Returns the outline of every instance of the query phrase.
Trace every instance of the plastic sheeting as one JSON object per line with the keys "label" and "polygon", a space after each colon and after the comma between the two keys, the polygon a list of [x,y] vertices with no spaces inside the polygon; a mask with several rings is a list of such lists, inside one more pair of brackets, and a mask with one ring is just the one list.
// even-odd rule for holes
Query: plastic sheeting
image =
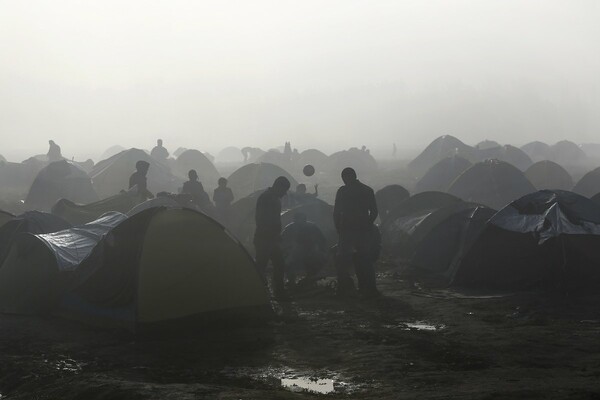
{"label": "plastic sheeting", "polygon": [[72,271],[88,256],[99,241],[112,229],[127,218],[127,215],[117,212],[110,212],[105,214],[98,219],[87,224],[60,231],[54,233],[34,235],[48,246],[55,255],[59,271]]}

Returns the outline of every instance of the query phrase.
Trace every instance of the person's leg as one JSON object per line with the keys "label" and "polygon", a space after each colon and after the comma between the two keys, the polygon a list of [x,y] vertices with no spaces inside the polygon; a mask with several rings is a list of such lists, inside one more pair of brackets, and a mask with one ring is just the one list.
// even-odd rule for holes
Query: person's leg
{"label": "person's leg", "polygon": [[277,297],[281,297],[285,295],[284,284],[284,273],[285,265],[283,255],[279,244],[274,244],[271,249],[270,256],[271,261],[273,266],[273,277],[272,282],[274,295]]}
{"label": "person's leg", "polygon": [[347,231],[345,232],[340,232],[336,258],[336,269],[338,281],[338,294],[343,295],[351,294],[355,290],[355,286],[350,274],[350,269],[353,263],[352,259],[355,246],[356,237],[355,232]]}
{"label": "person's leg", "polygon": [[265,243],[260,240],[255,239],[254,243],[256,255],[256,259],[255,260],[257,269],[262,278],[264,283],[267,283],[266,271],[268,263],[270,256],[269,246]]}
{"label": "person's leg", "polygon": [[376,282],[376,277],[374,267],[374,263],[371,254],[371,248],[369,240],[368,233],[362,233],[357,242],[357,251],[355,259],[355,268],[358,282],[359,290],[362,294],[369,295],[377,293]]}

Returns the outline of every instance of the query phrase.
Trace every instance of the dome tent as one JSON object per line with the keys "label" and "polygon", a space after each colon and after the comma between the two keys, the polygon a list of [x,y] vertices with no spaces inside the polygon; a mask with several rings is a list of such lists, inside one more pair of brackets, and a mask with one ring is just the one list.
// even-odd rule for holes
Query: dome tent
{"label": "dome tent", "polygon": [[92,203],[84,204],[78,204],[66,199],[59,200],[51,209],[52,214],[59,216],[73,225],[85,224],[95,220],[107,212],[114,211],[122,213],[126,213],[145,199],[131,192],[123,192],[116,195]]}
{"label": "dome tent", "polygon": [[92,223],[81,226],[44,234],[20,234],[15,237],[5,258],[0,268],[0,310],[7,313],[28,314],[34,314],[51,312],[57,305],[61,297],[68,287],[72,275],[81,261],[89,255],[92,249],[107,232],[120,221],[125,219],[125,215],[118,213],[109,213]]}
{"label": "dome tent", "polygon": [[240,148],[231,146],[223,149],[219,152],[215,160],[220,163],[242,163],[244,160],[244,158]]}
{"label": "dome tent", "polygon": [[315,149],[308,149],[303,151],[299,154],[298,159],[294,162],[296,162],[298,168],[302,168],[306,165],[313,165],[317,173],[324,170],[328,169],[329,160],[328,156],[324,153],[319,150]]}
{"label": "dome tent", "polygon": [[504,145],[506,146],[497,147],[478,151],[478,157],[479,161],[483,161],[487,159],[495,159],[506,162],[518,168],[519,170],[524,171],[533,164],[530,157],[522,150],[510,145]]}
{"label": "dome tent", "polygon": [[411,267],[417,271],[442,280],[446,283],[451,283],[454,273],[460,262],[484,229],[488,221],[497,211],[484,206],[472,206],[464,209],[459,208],[456,212],[449,215],[426,233],[417,245],[410,263]]}
{"label": "dome tent", "polygon": [[522,172],[513,166],[505,162],[496,160],[488,160],[476,164],[461,174],[450,187],[448,192],[466,201],[480,204],[499,209],[503,207],[512,201],[521,197],[529,193],[535,192],[535,188],[525,177]]}
{"label": "dome tent", "polygon": [[585,197],[566,191],[552,191],[545,190],[529,194],[511,203],[494,215],[488,222],[482,233],[465,256],[458,267],[454,279],[454,284],[471,287],[510,290],[535,287],[554,288],[572,288],[578,286],[596,286],[600,280],[600,255],[597,250],[600,243],[600,207]]}
{"label": "dome tent", "polygon": [[408,169],[414,173],[418,177],[422,176],[433,166],[445,158],[454,156],[458,156],[472,162],[477,160],[477,149],[467,145],[458,139],[450,135],[445,135],[437,138],[426,147],[423,152],[408,164]]}
{"label": "dome tent", "polygon": [[546,189],[550,190],[554,189],[567,190],[571,190],[573,186],[573,181],[569,173],[564,168],[552,161],[544,160],[536,163],[529,167],[525,172],[526,178],[533,184],[536,189],[541,190]]}
{"label": "dome tent", "polygon": [[85,172],[66,160],[51,163],[40,171],[34,181],[25,200],[25,204],[28,208],[44,211],[48,211],[60,198],[65,198],[75,202],[87,203],[98,200],[98,197],[92,186],[90,178]]}
{"label": "dome tent", "polygon": [[345,168],[349,167],[354,168],[358,175],[373,173],[377,171],[378,167],[376,160],[372,157],[368,151],[364,151],[357,148],[350,148],[349,150],[339,151],[329,156],[328,169],[330,172],[339,173]]}
{"label": "dome tent", "polygon": [[123,151],[128,150],[124,147],[119,145],[113,145],[105,150],[100,157],[101,161],[109,158]]}
{"label": "dome tent", "polygon": [[553,161],[561,165],[570,166],[579,164],[587,158],[585,152],[578,146],[574,143],[566,140],[562,140],[549,147],[548,159]]}
{"label": "dome tent", "polygon": [[375,193],[375,196],[379,213],[379,216],[382,221],[385,220],[390,211],[405,200],[410,197],[410,192],[400,185],[394,184],[386,186]]}
{"label": "dome tent", "polygon": [[520,149],[522,150],[530,157],[533,162],[535,162],[549,159],[550,153],[550,146],[545,143],[536,141],[523,145]]}
{"label": "dome tent", "polygon": [[15,217],[14,216],[14,215],[8,212],[1,210],[0,211],[0,228],[6,223]]}
{"label": "dome tent", "polygon": [[143,150],[133,148],[121,152],[107,159],[97,163],[90,174],[94,188],[99,195],[104,198],[116,195],[122,190],[127,190],[130,176],[134,172],[137,161],[147,161],[150,165],[147,177],[148,189],[155,194],[162,191],[171,192],[176,192],[183,181],[175,177],[171,172],[169,167],[153,158]]}
{"label": "dome tent", "polygon": [[256,164],[252,163],[243,166],[232,173],[228,179],[228,185],[232,190],[236,198],[240,199],[258,191],[265,189],[271,186],[276,178],[280,176],[286,177],[291,182],[291,188],[294,188],[299,184],[287,171],[275,165],[267,163],[262,163]]}
{"label": "dome tent", "polygon": [[266,312],[270,310],[269,296],[250,256],[237,240],[233,239],[220,224],[203,214],[189,209],[159,207],[147,209],[128,218],[110,231],[111,246],[103,246],[104,239],[95,247],[90,256],[83,261],[77,271],[72,290],[61,302],[60,314],[97,324],[120,326],[136,331],[181,320],[186,320],[208,315],[222,317],[239,312],[242,316],[252,310]]}
{"label": "dome tent", "polygon": [[593,196],[600,191],[600,166],[584,175],[575,185],[572,190],[574,192],[584,196],[589,197]]}
{"label": "dome tent", "polygon": [[197,150],[186,150],[177,157],[175,164],[175,172],[182,178],[186,180],[188,179],[188,174],[189,170],[194,169],[198,174],[199,180],[205,188],[213,188],[217,186],[217,182],[220,177],[219,173],[213,164],[204,154]]}
{"label": "dome tent", "polygon": [[436,191],[447,191],[450,186],[459,175],[472,166],[471,162],[461,157],[456,156],[452,156],[443,159],[429,169],[416,184],[415,188],[415,192]]}
{"label": "dome tent", "polygon": [[486,150],[498,147],[502,147],[501,146],[498,142],[491,140],[487,140],[486,138],[486,140],[479,142],[475,147],[479,150]]}
{"label": "dome tent", "polygon": [[283,227],[284,227],[293,222],[294,215],[299,212],[304,214],[307,216],[307,220],[314,223],[321,231],[327,240],[328,244],[330,247],[336,244],[338,239],[338,235],[334,225],[333,216],[333,207],[325,202],[317,199],[315,201],[309,202],[290,209],[284,212],[281,217]]}

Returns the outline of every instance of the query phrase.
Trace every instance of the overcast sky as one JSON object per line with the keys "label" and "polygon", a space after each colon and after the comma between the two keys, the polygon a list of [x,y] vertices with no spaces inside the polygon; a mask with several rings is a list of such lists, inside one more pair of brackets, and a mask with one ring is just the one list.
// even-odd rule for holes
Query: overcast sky
{"label": "overcast sky", "polygon": [[47,139],[57,140],[66,156],[98,154],[113,144],[150,148],[159,136],[172,151],[181,146],[215,152],[226,145],[274,147],[289,139],[297,148],[320,147],[327,151],[365,144],[383,153],[396,141],[398,148],[420,146],[442,134],[452,134],[472,145],[485,138],[519,145],[535,139],[553,142],[566,138],[577,142],[600,141],[600,1],[590,0],[482,0],[404,1],[366,0],[237,1],[129,0],[53,0],[43,1],[1,0],[0,13],[0,153],[8,156],[47,152]]}

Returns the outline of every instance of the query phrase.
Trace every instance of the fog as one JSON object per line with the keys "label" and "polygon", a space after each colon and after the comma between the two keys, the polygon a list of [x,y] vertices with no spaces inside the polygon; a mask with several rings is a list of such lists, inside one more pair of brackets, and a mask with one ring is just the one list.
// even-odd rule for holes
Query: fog
{"label": "fog", "polygon": [[112,144],[150,148],[160,136],[171,151],[180,146],[214,152],[228,145],[274,147],[289,141],[300,149],[318,147],[328,151],[366,144],[376,155],[387,156],[394,142],[402,149],[419,148],[441,134],[452,134],[471,144],[487,138],[518,145],[534,140],[587,142],[600,140],[600,3],[593,1],[506,1],[367,1],[345,0],[311,1],[154,1],[7,1],[0,1],[0,153],[10,159],[46,152],[48,138],[60,144],[66,157],[96,157]]}

